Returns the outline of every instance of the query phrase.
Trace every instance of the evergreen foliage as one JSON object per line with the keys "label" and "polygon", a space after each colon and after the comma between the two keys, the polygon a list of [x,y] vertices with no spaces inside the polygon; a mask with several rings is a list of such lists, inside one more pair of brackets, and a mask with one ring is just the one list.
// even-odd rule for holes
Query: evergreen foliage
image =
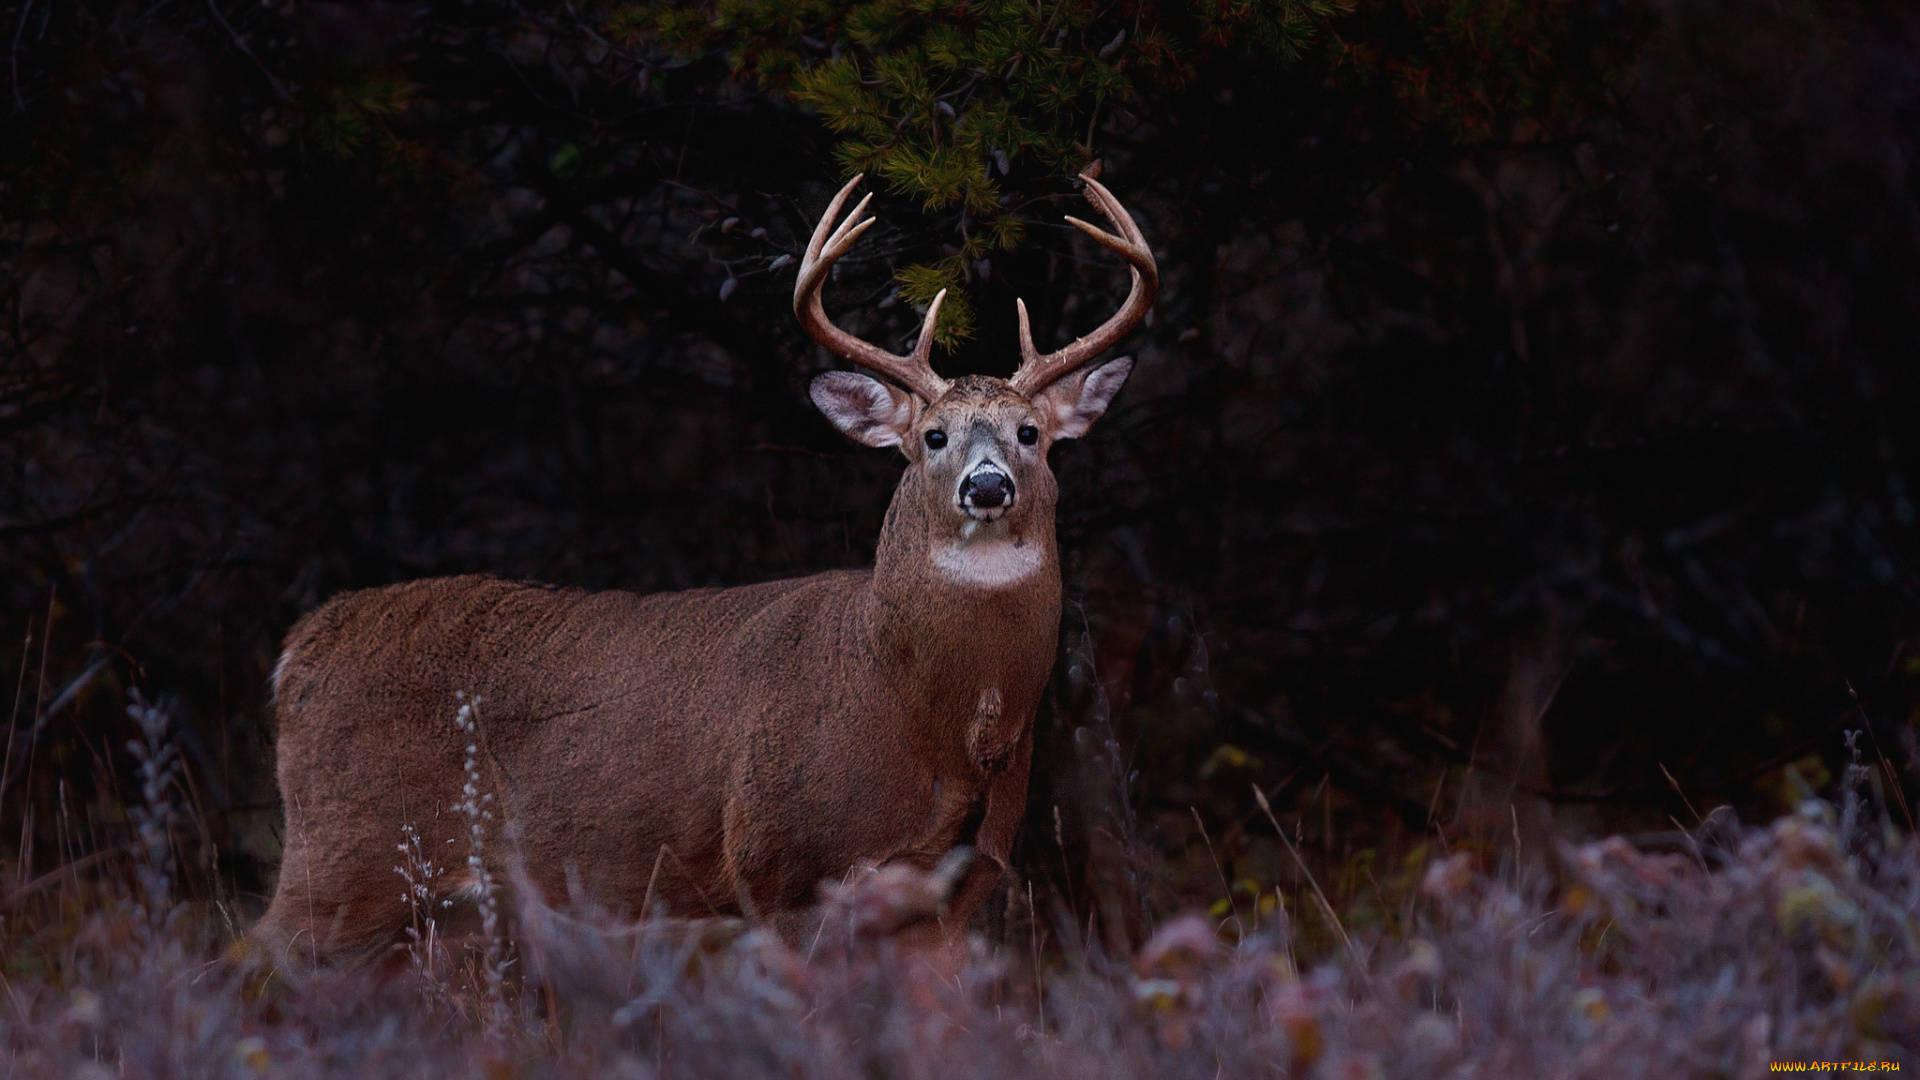
{"label": "evergreen foliage", "polygon": [[949,289],[935,340],[948,348],[970,336],[975,318],[966,289],[981,258],[1017,249],[1024,237],[1021,194],[1074,174],[1095,159],[1102,118],[1143,92],[1186,85],[1203,64],[1320,64],[1345,84],[1386,86],[1408,118],[1458,140],[1485,139],[1509,113],[1569,115],[1625,70],[1632,36],[1576,41],[1579,23],[1570,0],[1193,0],[1183,3],[1070,0],[717,0],[694,6],[672,0],[644,0],[614,6],[605,22],[610,35],[630,48],[655,47],[682,61],[724,52],[735,76],[812,109],[839,139],[835,152],[848,174],[864,171],[933,212],[950,214],[957,237],[939,258],[899,271],[900,295],[919,307]]}
{"label": "evergreen foliage", "polygon": [[[1189,76],[1196,46],[1174,34],[1166,5],[1109,6],[1080,0],[1032,3],[1021,0],[873,0],[858,4],[813,0],[723,0],[698,11],[658,0],[616,8],[608,27],[630,45],[655,44],[683,58],[724,49],[736,75],[813,109],[839,140],[835,153],[848,172],[866,172],[933,212],[953,215],[957,238],[937,260],[908,267],[898,275],[901,296],[921,306],[943,289],[951,290],[936,336],[947,347],[971,335],[973,316],[965,289],[980,258],[1016,249],[1025,235],[1017,199],[1002,183],[1015,169],[1049,178],[1070,175],[1092,160],[1094,132],[1104,110],[1130,96],[1138,79],[1181,82]],[[1296,55],[1344,0],[1285,0],[1204,8],[1195,24],[1220,43],[1230,42],[1244,25],[1275,55]]]}

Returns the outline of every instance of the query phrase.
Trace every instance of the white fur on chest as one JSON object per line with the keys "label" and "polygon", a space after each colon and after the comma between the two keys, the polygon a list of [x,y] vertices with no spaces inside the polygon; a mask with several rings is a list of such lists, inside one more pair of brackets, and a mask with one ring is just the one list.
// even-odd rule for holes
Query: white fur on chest
{"label": "white fur on chest", "polygon": [[993,587],[1010,585],[1025,580],[1041,568],[1044,558],[1040,545],[1010,540],[962,540],[935,550],[933,564],[945,577],[959,584],[977,587]]}

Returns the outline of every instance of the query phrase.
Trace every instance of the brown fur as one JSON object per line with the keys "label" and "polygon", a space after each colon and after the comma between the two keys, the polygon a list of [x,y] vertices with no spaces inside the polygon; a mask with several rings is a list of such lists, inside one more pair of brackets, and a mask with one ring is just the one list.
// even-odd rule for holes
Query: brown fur
{"label": "brown fur", "polygon": [[[1055,654],[1061,589],[1054,533],[1055,485],[1045,457],[1053,437],[1083,432],[1119,385],[1087,391],[1089,368],[1027,399],[996,378],[962,378],[933,405],[886,386],[899,408],[878,438],[871,424],[855,436],[878,445],[893,437],[910,461],[886,517],[873,571],[838,571],[742,587],[649,595],[554,588],[466,575],[341,594],[306,616],[290,632],[276,680],[278,774],[287,814],[285,857],[276,893],[255,938],[278,955],[323,959],[386,947],[410,918],[395,867],[403,823],[418,829],[449,890],[469,885],[465,823],[457,814],[466,739],[455,730],[456,692],[478,696],[482,777],[496,797],[487,858],[501,880],[511,859],[551,898],[579,895],[638,916],[651,903],[677,914],[775,915],[790,932],[820,883],[860,863],[932,865],[959,842],[981,852],[950,905],[949,933],[957,931],[1001,875],[1024,808],[1033,718]],[[965,535],[1037,557],[1034,571],[1012,584],[965,584],[940,571],[934,556]],[[995,454],[1016,482],[1016,500],[997,521],[974,521],[954,501],[967,455]],[[930,452],[923,433],[938,426],[950,444]],[[1017,443],[1021,424],[1039,428],[1037,446]],[[828,414],[852,434],[842,409]]]}

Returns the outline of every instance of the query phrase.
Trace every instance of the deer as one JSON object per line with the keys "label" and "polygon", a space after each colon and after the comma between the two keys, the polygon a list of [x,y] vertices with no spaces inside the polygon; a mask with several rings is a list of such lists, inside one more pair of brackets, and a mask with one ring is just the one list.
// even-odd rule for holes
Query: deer
{"label": "deer", "polygon": [[[291,627],[271,678],[279,784],[286,815],[283,861],[272,898],[251,939],[288,965],[392,954],[412,916],[393,864],[403,825],[416,830],[425,852],[445,854],[432,903],[476,902],[491,878],[466,859],[467,823],[450,808],[473,795],[467,766],[474,762],[501,818],[487,857],[517,859],[517,881],[629,915],[725,916],[769,921],[790,939],[802,932],[818,886],[861,867],[934,869],[955,852],[975,853],[956,878],[937,935],[952,943],[1004,874],[1025,809],[1036,713],[1055,661],[1063,596],[1049,447],[1087,434],[1132,372],[1131,357],[1096,361],[1147,315],[1160,283],[1154,257],[1131,215],[1091,172],[1081,174],[1085,196],[1116,230],[1064,219],[1126,262],[1132,284],[1119,310],[1094,332],[1046,355],[1035,348],[1024,299],[1017,300],[1020,361],[1013,376],[938,377],[929,361],[944,290],[926,308],[916,345],[903,357],[856,337],[827,319],[821,293],[835,264],[877,219],[865,216],[871,192],[840,222],[858,175],[834,196],[809,240],[793,292],[793,313],[814,342],[859,367],[815,376],[808,395],[823,416],[856,444],[898,450],[907,460],[879,532],[874,566],[731,587],[644,594],[557,587],[478,574],[422,580],[337,594]],[[451,720],[462,702],[480,719],[470,736],[455,732]]]}

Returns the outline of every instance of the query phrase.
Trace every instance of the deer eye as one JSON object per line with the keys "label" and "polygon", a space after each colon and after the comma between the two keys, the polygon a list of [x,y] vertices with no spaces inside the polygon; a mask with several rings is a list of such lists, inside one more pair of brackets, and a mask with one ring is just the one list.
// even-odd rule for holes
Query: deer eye
{"label": "deer eye", "polygon": [[1017,432],[1018,441],[1022,444],[1031,446],[1037,443],[1039,433],[1034,425],[1022,425]]}
{"label": "deer eye", "polygon": [[939,449],[947,445],[947,436],[943,431],[935,429],[926,431],[924,438],[926,446],[931,449]]}

